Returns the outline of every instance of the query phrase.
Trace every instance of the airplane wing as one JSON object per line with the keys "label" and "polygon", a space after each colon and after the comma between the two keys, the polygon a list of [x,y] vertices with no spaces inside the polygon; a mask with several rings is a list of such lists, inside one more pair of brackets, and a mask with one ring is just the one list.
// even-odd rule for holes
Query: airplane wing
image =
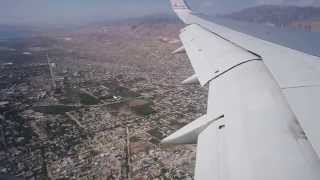
{"label": "airplane wing", "polygon": [[194,69],[195,74],[183,82],[194,82],[196,78],[202,86],[209,84],[209,92],[207,114],[201,117],[162,141],[165,143],[183,144],[188,143],[197,143],[197,158],[195,174],[195,180],[232,180],[236,179],[257,180],[293,180],[304,179],[313,180],[320,179],[320,128],[320,58],[309,54],[233,30],[201,18],[194,13],[184,0],[171,0],[172,6],[177,15],[187,26],[181,30],[180,39]]}

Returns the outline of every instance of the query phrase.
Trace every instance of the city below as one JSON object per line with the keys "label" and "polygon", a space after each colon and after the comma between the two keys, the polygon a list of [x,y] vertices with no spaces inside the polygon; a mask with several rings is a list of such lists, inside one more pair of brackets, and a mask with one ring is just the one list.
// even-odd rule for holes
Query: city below
{"label": "city below", "polygon": [[186,55],[171,55],[172,51],[179,47],[178,33],[182,25],[177,22],[160,21],[144,23],[137,21],[92,27],[66,33],[51,33],[35,35],[33,37],[0,42],[0,170],[0,174],[22,177],[32,180],[41,179],[128,179],[136,180],[149,179],[192,179],[195,160],[195,145],[173,146],[159,144],[162,139],[206,112],[206,89],[196,85],[181,85],[181,81],[193,73]]}

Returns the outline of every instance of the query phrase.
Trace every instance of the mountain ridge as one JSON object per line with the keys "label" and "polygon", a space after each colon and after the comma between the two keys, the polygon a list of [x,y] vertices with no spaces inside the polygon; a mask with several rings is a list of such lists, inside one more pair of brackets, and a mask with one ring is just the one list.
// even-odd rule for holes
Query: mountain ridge
{"label": "mountain ridge", "polygon": [[289,26],[297,22],[309,22],[320,21],[320,7],[308,7],[290,6],[268,5],[260,5],[262,6],[257,6],[244,9],[230,14],[222,15],[222,16],[237,20],[265,24],[271,24],[277,26],[284,27]]}

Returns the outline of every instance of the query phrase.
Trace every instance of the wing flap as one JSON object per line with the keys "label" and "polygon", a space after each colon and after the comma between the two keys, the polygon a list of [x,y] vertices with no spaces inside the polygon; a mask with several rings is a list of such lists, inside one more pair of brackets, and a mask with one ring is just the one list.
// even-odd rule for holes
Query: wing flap
{"label": "wing flap", "polygon": [[[225,117],[214,122],[204,130],[200,134],[198,138],[196,172],[195,170],[195,179],[201,180],[222,179],[271,180],[269,179],[280,180],[319,179],[319,172],[320,164],[317,156],[296,120],[284,98],[281,91],[262,61],[253,61],[244,64],[209,83],[208,111],[207,115],[223,112]],[[318,91],[314,88],[310,93]]]}
{"label": "wing flap", "polygon": [[202,86],[209,82],[211,80],[215,78],[236,66],[247,61],[260,59],[261,58],[238,46],[204,29],[198,25],[191,25],[182,30],[180,37],[187,53],[198,78]]}
{"label": "wing flap", "polygon": [[219,166],[220,160],[219,162],[219,157],[222,157],[221,153],[218,146],[219,144],[219,140],[218,136],[217,125],[214,123],[201,133],[198,140],[197,149],[197,160],[195,172],[195,179],[202,180],[213,180],[220,179],[219,176],[219,170],[220,170]]}
{"label": "wing flap", "polygon": [[216,34],[244,49],[253,52],[261,57],[268,68],[271,72],[281,88],[297,87],[306,86],[313,86],[320,85],[320,57],[314,56],[292,49],[273,43],[264,40],[239,32],[233,30],[223,26],[207,21],[196,16],[192,14],[188,14],[188,24],[197,24],[202,27],[206,29],[213,34]]}
{"label": "wing flap", "polygon": [[319,114],[320,102],[320,85],[315,87],[306,87],[294,88],[284,89],[283,92],[287,99],[290,106],[295,113],[295,114],[300,121],[299,121],[313,147],[316,151],[319,156],[320,154],[320,133],[319,129],[320,125],[320,118]]}
{"label": "wing flap", "polygon": [[[247,50],[255,53],[261,56],[266,65],[272,73],[281,88],[295,87],[308,86],[313,86],[320,85],[320,57],[314,56],[270,42],[236,31],[231,29],[203,19],[197,16],[188,8],[187,10],[181,10],[176,12],[183,21],[187,24],[196,24],[201,27],[206,29],[212,33],[218,35],[231,42]],[[176,1],[184,1],[182,0],[172,0],[172,4]]]}

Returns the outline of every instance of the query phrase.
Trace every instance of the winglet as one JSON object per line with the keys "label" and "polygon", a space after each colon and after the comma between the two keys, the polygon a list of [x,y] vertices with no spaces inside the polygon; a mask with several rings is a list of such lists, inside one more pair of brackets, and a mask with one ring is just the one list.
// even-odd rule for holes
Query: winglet
{"label": "winglet", "polygon": [[189,6],[186,2],[185,0],[171,0],[171,4],[173,9],[176,10],[186,10],[191,11],[190,7]]}
{"label": "winglet", "polygon": [[190,24],[188,20],[188,15],[192,13],[192,11],[189,6],[186,2],[185,0],[171,0],[171,4],[174,11],[182,21],[186,24]]}

